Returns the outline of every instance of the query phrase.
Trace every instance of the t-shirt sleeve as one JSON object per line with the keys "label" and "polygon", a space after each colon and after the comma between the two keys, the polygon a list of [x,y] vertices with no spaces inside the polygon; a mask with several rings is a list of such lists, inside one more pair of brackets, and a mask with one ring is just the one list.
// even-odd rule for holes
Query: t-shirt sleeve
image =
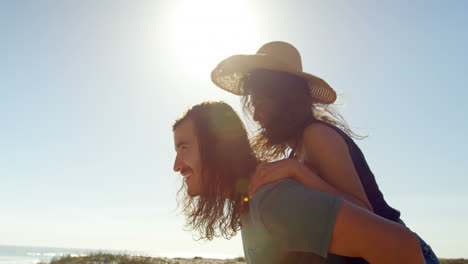
{"label": "t-shirt sleeve", "polygon": [[281,181],[273,188],[267,188],[259,191],[256,209],[259,219],[271,234],[280,247],[289,251],[310,252],[326,258],[336,218],[343,199],[338,197],[309,188],[291,179]]}

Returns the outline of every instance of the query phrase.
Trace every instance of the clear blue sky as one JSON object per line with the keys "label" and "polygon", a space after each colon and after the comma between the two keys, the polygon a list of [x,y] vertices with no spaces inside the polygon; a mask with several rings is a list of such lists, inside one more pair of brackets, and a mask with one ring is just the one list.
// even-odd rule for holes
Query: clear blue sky
{"label": "clear blue sky", "polygon": [[388,202],[401,211],[406,224],[429,242],[440,257],[468,257],[468,195],[466,190],[468,171],[466,154],[468,127],[466,120],[468,91],[468,32],[468,1],[272,1],[85,1],[0,1],[0,211],[0,244],[140,250],[162,255],[238,256],[243,254],[239,236],[228,242],[221,238],[207,243],[193,241],[191,233],[183,230],[184,218],[176,208],[175,194],[181,181],[172,170],[174,153],[171,125],[189,106],[205,100],[223,100],[240,110],[239,99],[215,87],[210,80],[210,70],[222,59],[230,55],[255,53],[262,44],[275,40],[288,41],[297,47],[302,55],[304,70],[327,80],[339,92],[338,108],[355,131],[370,137],[359,142]]}

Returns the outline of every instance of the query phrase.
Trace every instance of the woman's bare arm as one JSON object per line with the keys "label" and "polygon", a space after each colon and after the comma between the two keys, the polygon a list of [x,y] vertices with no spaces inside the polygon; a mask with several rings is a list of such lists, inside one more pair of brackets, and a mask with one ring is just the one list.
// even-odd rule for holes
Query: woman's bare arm
{"label": "woman's bare arm", "polygon": [[371,207],[359,199],[332,186],[306,166],[294,159],[284,159],[286,160],[281,160],[262,164],[258,166],[254,174],[251,178],[249,186],[249,197],[252,197],[256,190],[265,184],[273,182],[281,179],[290,178],[294,179],[299,182],[312,189],[327,193],[341,197],[350,202],[365,209],[372,211],[372,207]]}
{"label": "woman's bare arm", "polygon": [[[324,124],[319,123],[315,123],[308,126],[305,130],[302,138],[305,151],[307,155],[307,163],[317,170],[318,174],[324,181],[345,194],[341,197],[373,212],[372,207],[366,195],[358,174],[354,166],[347,144],[341,135],[332,128]],[[356,199],[361,201],[358,203],[355,202]]]}

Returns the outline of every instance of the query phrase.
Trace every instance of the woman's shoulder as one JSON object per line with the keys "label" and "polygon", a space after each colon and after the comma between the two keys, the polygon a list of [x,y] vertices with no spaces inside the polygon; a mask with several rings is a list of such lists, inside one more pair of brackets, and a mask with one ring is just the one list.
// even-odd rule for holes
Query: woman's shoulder
{"label": "woman's shoulder", "polygon": [[308,139],[322,139],[333,138],[337,139],[342,138],[342,137],[335,126],[331,124],[327,123],[323,121],[317,121],[309,124],[304,130],[302,138],[305,143]]}
{"label": "woman's shoulder", "polygon": [[345,137],[340,133],[336,127],[330,124],[323,122],[313,122],[306,127],[303,134],[302,139],[302,143],[305,148],[305,150],[309,156],[315,153],[320,156],[330,153],[331,156],[335,155],[339,152],[348,151],[348,143]]}

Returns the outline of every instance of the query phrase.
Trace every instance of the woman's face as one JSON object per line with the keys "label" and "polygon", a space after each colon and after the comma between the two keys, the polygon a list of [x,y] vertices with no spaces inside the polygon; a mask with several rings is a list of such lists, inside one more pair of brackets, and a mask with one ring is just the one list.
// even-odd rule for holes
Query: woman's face
{"label": "woman's face", "polygon": [[265,96],[263,96],[257,93],[258,94],[254,93],[251,96],[251,102],[254,109],[253,118],[253,120],[259,123],[261,127],[265,128],[272,121],[274,114],[274,104],[273,100]]}

